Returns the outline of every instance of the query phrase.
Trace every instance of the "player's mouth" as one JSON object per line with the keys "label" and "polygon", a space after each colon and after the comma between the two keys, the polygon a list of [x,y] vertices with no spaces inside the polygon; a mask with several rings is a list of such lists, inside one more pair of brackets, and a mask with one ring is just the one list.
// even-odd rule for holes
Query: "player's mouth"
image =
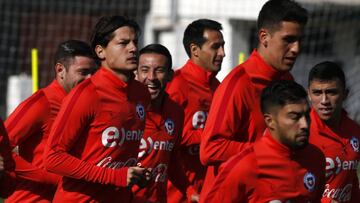
{"label": "player's mouth", "polygon": [[135,56],[131,56],[133,57],[129,57],[128,56],[127,61],[132,64],[137,64],[137,57]]}
{"label": "player's mouth", "polygon": [[319,110],[319,114],[320,113],[324,115],[327,115],[332,114],[333,110],[334,109],[329,107],[327,108],[319,108],[318,112]]}

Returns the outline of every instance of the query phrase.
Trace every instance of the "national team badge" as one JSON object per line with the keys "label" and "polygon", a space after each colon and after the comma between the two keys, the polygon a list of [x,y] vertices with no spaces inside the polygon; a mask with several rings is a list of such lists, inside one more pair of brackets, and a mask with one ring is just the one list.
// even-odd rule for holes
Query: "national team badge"
{"label": "national team badge", "polygon": [[355,152],[359,152],[359,141],[357,137],[352,137],[350,141],[350,143],[352,147]]}
{"label": "national team badge", "polygon": [[174,122],[170,119],[166,119],[165,124],[165,128],[167,132],[169,135],[173,135],[174,130],[175,126]]}
{"label": "national team badge", "polygon": [[137,103],[136,110],[137,114],[139,118],[143,121],[145,117],[145,110],[143,106],[144,105],[138,104]]}
{"label": "national team badge", "polygon": [[305,188],[310,192],[314,191],[316,182],[316,178],[315,177],[311,172],[307,172],[304,176],[304,180],[303,178]]}

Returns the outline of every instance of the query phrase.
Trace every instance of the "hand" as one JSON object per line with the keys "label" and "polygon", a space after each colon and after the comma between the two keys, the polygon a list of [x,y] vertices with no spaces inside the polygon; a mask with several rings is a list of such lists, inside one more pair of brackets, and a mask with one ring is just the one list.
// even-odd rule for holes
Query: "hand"
{"label": "hand", "polygon": [[200,195],[198,194],[192,194],[190,198],[190,202],[199,202]]}
{"label": "hand", "polygon": [[127,186],[131,188],[134,184],[138,185],[141,188],[145,187],[151,180],[151,172],[148,170],[147,169],[136,166],[137,167],[130,167],[128,168],[127,177]]}
{"label": "hand", "polygon": [[5,169],[4,164],[4,160],[2,156],[0,154],[0,178],[1,178],[3,174]]}

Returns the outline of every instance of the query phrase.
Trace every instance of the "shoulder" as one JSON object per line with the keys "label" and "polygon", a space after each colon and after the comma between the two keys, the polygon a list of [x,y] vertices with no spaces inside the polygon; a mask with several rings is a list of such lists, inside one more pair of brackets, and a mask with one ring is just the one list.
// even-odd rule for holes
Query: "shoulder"
{"label": "shoulder", "polygon": [[150,94],[148,90],[145,85],[138,81],[134,80],[132,80],[128,85],[128,97],[130,101],[139,102],[141,102],[145,104],[146,105],[150,103]]}

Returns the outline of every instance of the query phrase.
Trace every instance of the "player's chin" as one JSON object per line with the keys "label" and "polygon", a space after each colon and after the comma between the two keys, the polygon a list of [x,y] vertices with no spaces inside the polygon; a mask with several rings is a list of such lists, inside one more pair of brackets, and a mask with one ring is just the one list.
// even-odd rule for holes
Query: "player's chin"
{"label": "player's chin", "polygon": [[301,139],[297,139],[295,145],[294,143],[294,148],[298,150],[303,149],[308,145],[308,138],[303,138]]}

